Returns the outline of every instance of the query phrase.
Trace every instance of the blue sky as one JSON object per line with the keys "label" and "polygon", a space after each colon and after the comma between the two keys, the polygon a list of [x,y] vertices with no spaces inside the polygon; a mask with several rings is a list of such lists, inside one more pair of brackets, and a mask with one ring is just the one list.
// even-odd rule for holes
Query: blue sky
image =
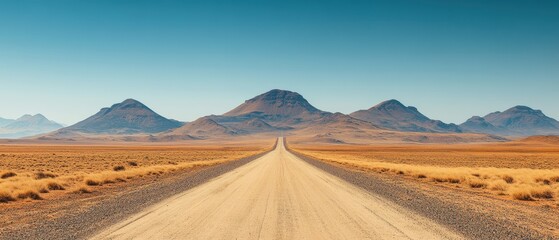
{"label": "blue sky", "polygon": [[301,93],[314,105],[322,110],[347,113],[371,107],[381,101],[393,98],[414,106],[429,117],[459,124],[473,115],[482,115],[521,104],[542,110],[551,117],[559,118],[559,1],[430,0],[344,1],[152,1],[130,0],[95,1],[57,0],[48,1],[4,0],[0,4],[0,117],[15,118],[26,113],[41,113],[54,120],[68,124],[74,123],[96,113],[99,109],[128,98],[138,99],[164,116],[188,122],[204,115],[224,113],[249,98],[273,88],[287,89]]}

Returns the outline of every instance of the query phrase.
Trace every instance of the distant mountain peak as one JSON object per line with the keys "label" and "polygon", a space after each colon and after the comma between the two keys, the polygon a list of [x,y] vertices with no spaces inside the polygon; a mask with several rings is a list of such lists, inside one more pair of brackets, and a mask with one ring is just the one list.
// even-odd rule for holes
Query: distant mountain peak
{"label": "distant mountain peak", "polygon": [[32,114],[24,114],[24,115],[17,119],[16,121],[23,121],[32,119],[39,120],[48,120],[44,115],[40,114],[30,115]]}
{"label": "distant mountain peak", "polygon": [[522,105],[518,105],[516,106],[515,106],[509,109],[510,110],[517,110],[528,111],[532,111],[535,110],[527,106]]}
{"label": "distant mountain peak", "polygon": [[406,106],[404,105],[399,101],[395,99],[391,99],[382,102],[372,107],[373,108],[406,108]]}
{"label": "distant mountain peak", "polygon": [[97,134],[103,133],[120,134],[153,133],[162,132],[171,129],[180,127],[183,124],[177,121],[165,118],[159,115],[142,103],[134,99],[129,98],[120,103],[114,104],[108,108],[103,108],[96,114],[78,123],[64,129]]}
{"label": "distant mountain peak", "polygon": [[471,122],[475,121],[476,122],[485,121],[485,119],[483,117],[479,116],[473,116],[466,121],[473,121]]}
{"label": "distant mountain peak", "polygon": [[25,114],[19,118],[8,123],[0,127],[0,137],[15,138],[31,136],[39,134],[48,132],[59,129],[63,127],[62,125],[48,119],[44,115],[40,114],[31,115],[29,114]]}
{"label": "distant mountain peak", "polygon": [[527,106],[517,105],[502,112],[498,111],[489,114],[479,119],[473,117],[461,125],[464,128],[470,131],[506,135],[515,135],[519,136],[526,135],[551,134],[555,134],[559,133],[559,123],[554,119],[547,116],[540,110],[536,110]]}
{"label": "distant mountain peak", "polygon": [[421,113],[414,107],[406,106],[399,101],[394,99],[384,101],[366,110],[360,110],[350,114],[351,117],[370,122],[378,126],[388,129],[401,131],[422,132],[461,132],[460,128],[453,124],[446,124],[440,121],[430,119]]}
{"label": "distant mountain peak", "polygon": [[301,95],[299,93],[285,90],[274,89],[267,92],[245,101],[245,102],[234,109],[224,114],[224,116],[237,116],[256,113],[264,115],[275,116],[291,117],[303,114],[313,114],[322,112],[313,106]]}
{"label": "distant mountain peak", "polygon": [[146,108],[148,107],[139,101],[131,98],[129,98],[118,104],[121,107],[137,107]]}

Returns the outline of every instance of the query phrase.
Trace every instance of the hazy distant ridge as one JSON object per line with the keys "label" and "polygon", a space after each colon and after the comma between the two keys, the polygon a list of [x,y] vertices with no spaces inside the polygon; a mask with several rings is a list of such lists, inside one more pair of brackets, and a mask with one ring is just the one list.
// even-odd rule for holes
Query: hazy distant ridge
{"label": "hazy distant ridge", "polygon": [[0,138],[17,138],[26,137],[49,132],[62,128],[63,126],[60,124],[50,120],[41,114],[31,115],[27,114],[15,120],[3,119],[0,122],[4,123],[0,127]]}

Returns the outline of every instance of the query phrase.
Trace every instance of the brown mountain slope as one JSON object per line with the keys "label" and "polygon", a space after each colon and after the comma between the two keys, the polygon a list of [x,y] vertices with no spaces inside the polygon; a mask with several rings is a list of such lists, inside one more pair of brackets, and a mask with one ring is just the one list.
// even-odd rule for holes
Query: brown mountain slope
{"label": "brown mountain slope", "polygon": [[453,124],[446,124],[437,120],[432,120],[422,114],[414,107],[407,107],[398,101],[396,100],[388,100],[366,110],[360,110],[350,114],[351,117],[370,122],[380,127],[392,130],[414,132],[461,132],[460,128]]}
{"label": "brown mountain slope", "polygon": [[486,115],[484,119],[496,127],[504,129],[504,134],[509,135],[525,136],[530,135],[536,135],[559,134],[559,122],[556,120],[545,115],[541,110],[537,110],[524,106],[515,106],[503,112],[496,112]]}
{"label": "brown mountain slope", "polygon": [[156,113],[140,102],[133,99],[127,99],[121,103],[115,104],[109,108],[104,108],[94,115],[86,119],[71,126],[61,129],[65,132],[78,132],[90,134],[131,134],[156,133],[165,131],[182,126],[181,122],[165,118]]}
{"label": "brown mountain slope", "polygon": [[169,139],[171,136],[175,136],[179,139],[179,136],[189,136],[195,138],[205,138],[221,136],[227,136],[238,135],[238,132],[228,127],[222,125],[207,117],[203,117],[192,122],[188,123],[181,127],[162,134],[161,133],[161,137]]}
{"label": "brown mountain slope", "polygon": [[268,122],[274,122],[290,120],[297,122],[305,121],[310,119],[314,119],[324,113],[313,106],[302,96],[295,92],[275,89],[245,101],[245,102],[234,109],[224,114],[225,117],[240,117],[259,118]]}

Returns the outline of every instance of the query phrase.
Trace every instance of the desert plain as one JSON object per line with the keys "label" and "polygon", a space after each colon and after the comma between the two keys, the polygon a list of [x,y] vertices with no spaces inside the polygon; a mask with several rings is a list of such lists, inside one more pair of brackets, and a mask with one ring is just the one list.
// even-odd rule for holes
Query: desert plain
{"label": "desert plain", "polygon": [[[270,150],[274,143],[274,139],[258,141],[240,141],[233,144],[221,143],[207,143],[183,145],[175,144],[114,144],[109,143],[77,144],[5,144],[0,146],[0,219],[3,223],[0,229],[0,239],[4,231],[22,229],[31,224],[53,218],[63,217],[70,212],[103,202],[108,197],[132,191],[150,184],[218,165],[257,155]],[[81,206],[67,207],[78,202]]]}

